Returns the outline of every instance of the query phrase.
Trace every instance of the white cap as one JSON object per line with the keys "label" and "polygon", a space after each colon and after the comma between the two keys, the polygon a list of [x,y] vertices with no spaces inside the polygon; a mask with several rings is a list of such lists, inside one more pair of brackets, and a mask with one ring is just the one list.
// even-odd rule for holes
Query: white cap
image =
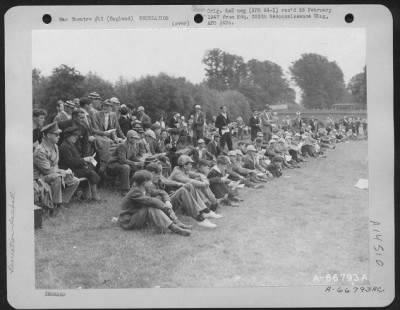
{"label": "white cap", "polygon": [[252,151],[257,152],[257,151],[254,145],[248,145],[246,150],[248,151]]}
{"label": "white cap", "polygon": [[116,97],[112,97],[111,99],[110,97],[110,102],[113,103],[121,104],[120,103],[120,102],[118,98]]}
{"label": "white cap", "polygon": [[139,106],[137,110],[138,112],[143,111],[144,111],[144,107],[143,106]]}
{"label": "white cap", "polygon": [[153,130],[149,129],[148,128],[145,132],[145,136],[149,136],[153,138],[154,139],[156,139],[156,136]]}

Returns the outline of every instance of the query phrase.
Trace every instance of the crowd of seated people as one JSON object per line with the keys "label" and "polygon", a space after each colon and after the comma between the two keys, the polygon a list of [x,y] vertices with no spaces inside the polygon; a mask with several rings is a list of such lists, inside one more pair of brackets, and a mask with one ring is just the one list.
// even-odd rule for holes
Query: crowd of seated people
{"label": "crowd of seated people", "polygon": [[111,185],[106,180],[113,180],[114,188],[121,194],[121,212],[117,221],[123,229],[139,229],[150,224],[156,226],[161,231],[169,230],[180,235],[189,236],[193,227],[181,222],[175,213],[181,213],[193,218],[200,227],[217,228],[216,220],[222,218],[221,206],[239,207],[243,200],[240,195],[242,187],[260,190],[269,187],[265,184],[281,176],[285,169],[301,168],[301,164],[310,158],[324,158],[326,149],[335,149],[335,144],[360,135],[360,127],[366,137],[367,133],[366,119],[346,117],[336,122],[328,118],[322,122],[314,118],[304,119],[299,112],[294,119],[279,119],[267,104],[262,112],[254,111],[247,127],[241,116],[231,123],[228,107],[222,106],[220,112],[208,123],[200,105],[194,106],[194,113],[186,119],[177,112],[167,121],[163,116],[157,121],[152,120],[142,105],[136,109],[131,105],[121,104],[117,97],[104,100],[94,91],[86,97],[66,102],[58,101],[56,105],[57,114],[45,124],[47,112],[38,108],[33,110],[33,158],[35,203],[41,205],[52,215],[68,204],[74,194],[81,200],[98,202],[104,200],[97,188]]}

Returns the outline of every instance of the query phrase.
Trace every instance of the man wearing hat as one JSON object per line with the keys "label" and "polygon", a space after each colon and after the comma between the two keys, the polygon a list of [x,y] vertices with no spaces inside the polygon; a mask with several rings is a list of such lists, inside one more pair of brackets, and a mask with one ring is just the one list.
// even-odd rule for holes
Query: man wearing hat
{"label": "man wearing hat", "polygon": [[121,104],[118,98],[116,97],[112,97],[111,96],[110,101],[112,105],[112,112],[114,112],[117,116],[118,119],[120,115],[119,116]]}
{"label": "man wearing hat", "polygon": [[91,101],[88,97],[83,97],[79,99],[79,104],[80,108],[84,111],[85,117],[85,121],[86,125],[89,130],[90,134],[91,133],[92,127],[92,122],[93,116],[97,111],[98,110],[94,109]]}
{"label": "man wearing hat", "polygon": [[138,114],[138,119],[142,124],[143,129],[145,130],[150,128],[151,126],[151,119],[145,112],[145,110],[143,106],[139,106],[137,110]]}
{"label": "man wearing hat", "polygon": [[129,114],[128,108],[127,107],[122,105],[120,108],[119,113],[120,116],[119,117],[118,122],[122,131],[126,137],[127,132],[131,129],[132,129],[132,120]]}
{"label": "man wearing hat", "polygon": [[209,161],[214,161],[216,160],[216,156],[215,156],[210,152],[207,149],[207,147],[204,139],[200,138],[198,141],[197,152],[198,150],[198,159],[201,160],[203,159]]}
{"label": "man wearing hat", "polygon": [[199,105],[195,105],[195,111],[192,128],[193,128],[193,143],[196,147],[197,143],[197,140],[203,138],[204,136],[204,127],[205,119],[204,114],[201,110],[201,106]]}
{"label": "man wearing hat", "polygon": [[248,145],[247,148],[247,153],[245,157],[243,159],[243,167],[252,170],[256,171],[258,177],[264,182],[268,181],[267,175],[269,174],[267,170],[262,167],[259,163],[257,150],[254,145]]}
{"label": "man wearing hat", "polygon": [[266,104],[263,112],[260,113],[260,115],[261,129],[263,134],[264,140],[264,142],[268,142],[271,138],[272,134],[272,117],[270,112],[271,110],[270,106],[267,104]]}
{"label": "man wearing hat", "polygon": [[198,193],[209,208],[203,211],[204,218],[221,218],[222,216],[215,213],[209,210],[214,210],[218,207],[218,202],[211,190],[209,186],[209,182],[206,176],[192,170],[192,166],[194,162],[190,156],[186,155],[182,155],[178,158],[177,165],[173,170],[169,178],[171,180],[185,184],[189,183],[193,185]]}
{"label": "man wearing hat", "polygon": [[228,157],[224,155],[221,155],[217,157],[216,163],[211,169],[207,177],[210,183],[210,188],[214,194],[217,199],[221,199],[222,198],[227,197],[226,202],[229,205],[234,206],[238,206],[237,202],[239,201],[236,193],[232,191],[232,190],[228,185],[231,181],[227,172],[228,167],[231,163]]}
{"label": "man wearing hat", "polygon": [[107,137],[115,141],[125,139],[125,136],[120,128],[117,116],[112,110],[112,102],[109,100],[105,100],[102,106],[103,110],[96,113],[93,117],[93,134],[100,136]]}
{"label": "man wearing hat", "polygon": [[180,114],[176,112],[174,112],[172,117],[169,121],[168,124],[169,128],[179,128],[180,126]]}
{"label": "man wearing hat", "polygon": [[60,160],[59,164],[60,168],[65,169],[70,169],[73,171],[74,175],[80,178],[84,177],[88,179],[89,186],[85,189],[85,198],[90,200],[91,199],[96,201],[100,200],[97,190],[97,184],[99,183],[100,179],[99,175],[95,172],[94,167],[92,164],[92,160],[93,160],[91,156],[82,157],[80,152],[76,146],[77,141],[81,133],[80,127],[67,127],[63,132],[64,136],[64,140],[59,149],[60,156]]}
{"label": "man wearing hat", "polygon": [[296,118],[293,120],[292,125],[293,129],[298,132],[302,130],[304,124],[302,123],[304,123],[301,117],[301,112],[299,111],[297,112],[296,113]]}
{"label": "man wearing hat", "polygon": [[93,154],[91,142],[94,140],[94,136],[89,140],[89,128],[86,123],[85,112],[83,109],[77,108],[72,111],[72,119],[57,123],[62,131],[58,145],[62,144],[65,138],[65,130],[70,127],[77,127],[79,130],[79,134],[77,137],[75,144],[76,148],[83,157]]}
{"label": "man wearing hat", "polygon": [[[216,225],[204,218],[203,214],[209,212],[207,207],[193,185],[189,183],[183,184],[181,183],[163,179],[162,173],[162,166],[157,163],[151,163],[145,168],[153,174],[152,184],[148,190],[151,194],[151,196],[170,202],[169,206],[170,206],[175,210],[181,210],[185,214],[192,217],[197,221],[199,226],[210,228],[216,227]],[[178,189],[169,195],[166,190],[167,186],[166,182],[172,182],[178,184]]]}
{"label": "man wearing hat", "polygon": [[41,179],[50,185],[53,204],[56,207],[63,203],[68,203],[77,188],[79,184],[79,179],[75,177],[70,169],[65,170],[58,167],[59,157],[59,152],[57,144],[61,131],[58,127],[57,123],[54,122],[45,126],[41,130],[43,136],[41,144],[38,145],[33,154],[34,178],[36,180]]}
{"label": "man wearing hat", "polygon": [[207,148],[208,152],[212,154],[215,158],[224,153],[220,145],[220,136],[218,132],[215,132],[212,137],[212,138],[207,145]]}
{"label": "man wearing hat", "polygon": [[129,190],[131,185],[130,180],[134,173],[139,169],[143,168],[144,164],[143,160],[141,158],[143,154],[143,150],[140,143],[141,138],[137,132],[133,130],[129,130],[127,134],[127,138],[125,142],[118,145],[115,151],[112,153],[106,169],[107,173],[112,176],[119,176],[120,180],[120,190],[122,195],[126,194]]}
{"label": "man wearing hat", "polygon": [[92,104],[92,106],[95,110],[100,111],[101,109],[102,103],[102,99],[100,95],[96,92],[91,92],[88,96]]}
{"label": "man wearing hat", "polygon": [[226,143],[229,151],[233,149],[232,145],[231,128],[231,122],[227,113],[227,107],[222,105],[220,114],[217,117],[215,123],[215,127],[218,128],[220,136],[221,136],[220,145],[223,151]]}
{"label": "man wearing hat", "polygon": [[253,142],[257,135],[257,133],[261,131],[261,121],[259,117],[258,116],[258,112],[257,110],[253,110],[253,114],[251,117],[249,122],[250,130],[251,142],[252,140]]}
{"label": "man wearing hat", "polygon": [[61,100],[58,100],[56,104],[56,107],[57,113],[55,117],[53,119],[54,122],[59,122],[67,120],[71,118],[69,114],[64,109],[66,104]]}

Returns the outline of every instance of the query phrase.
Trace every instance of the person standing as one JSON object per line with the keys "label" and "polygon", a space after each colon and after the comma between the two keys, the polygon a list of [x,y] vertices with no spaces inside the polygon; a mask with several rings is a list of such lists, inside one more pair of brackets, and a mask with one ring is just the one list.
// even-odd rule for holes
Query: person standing
{"label": "person standing", "polygon": [[203,138],[204,136],[204,127],[205,119],[204,114],[201,110],[201,106],[200,105],[196,105],[195,108],[196,111],[194,115],[193,126],[193,142],[194,146],[196,146],[198,140]]}
{"label": "person standing", "polygon": [[267,104],[266,103],[264,110],[260,115],[261,126],[263,135],[264,142],[268,142],[271,139],[272,135],[272,122],[271,109],[269,105]]}
{"label": "person standing", "polygon": [[151,119],[145,112],[145,110],[143,106],[139,106],[137,110],[138,114],[138,119],[141,123],[144,130],[149,129],[151,126]]}
{"label": "person standing", "polygon": [[220,143],[222,150],[224,149],[226,143],[228,150],[232,150],[233,149],[232,144],[231,127],[231,123],[229,117],[227,113],[227,107],[222,105],[220,114],[217,117],[215,121],[215,127],[218,128],[220,136],[221,136]]}
{"label": "person standing", "polygon": [[251,132],[251,141],[253,141],[256,139],[257,135],[257,133],[261,131],[261,123],[260,119],[258,115],[258,111],[257,110],[253,110],[253,114],[249,121],[249,125]]}
{"label": "person standing", "polygon": [[43,136],[42,141],[36,148],[33,155],[34,180],[40,179],[50,185],[52,200],[54,207],[58,207],[63,203],[68,203],[76,190],[80,182],[78,178],[74,177],[72,171],[69,169],[65,170],[58,167],[59,159],[59,152],[57,144],[59,139],[61,130],[58,128],[57,121],[44,126],[41,130]]}

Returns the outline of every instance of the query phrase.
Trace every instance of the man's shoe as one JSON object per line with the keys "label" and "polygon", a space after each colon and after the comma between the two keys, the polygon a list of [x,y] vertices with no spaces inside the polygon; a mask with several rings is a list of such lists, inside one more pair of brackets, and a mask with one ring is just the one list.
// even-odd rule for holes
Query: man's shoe
{"label": "man's shoe", "polygon": [[175,222],[175,224],[181,228],[188,230],[192,229],[192,225],[188,225],[183,223],[179,221]]}
{"label": "man's shoe", "polygon": [[203,213],[204,218],[211,218],[216,219],[223,218],[223,215],[219,214],[216,213],[210,210],[211,211],[207,213]]}
{"label": "man's shoe", "polygon": [[259,189],[264,188],[264,185],[262,184],[256,184],[254,187],[254,189]]}
{"label": "man's shoe", "polygon": [[211,222],[207,219],[203,219],[205,220],[198,222],[198,225],[202,227],[209,228],[216,228],[217,226],[217,225]]}
{"label": "man's shoe", "polygon": [[169,226],[169,228],[170,230],[175,233],[183,236],[190,236],[191,232],[192,231],[186,230],[173,223]]}

